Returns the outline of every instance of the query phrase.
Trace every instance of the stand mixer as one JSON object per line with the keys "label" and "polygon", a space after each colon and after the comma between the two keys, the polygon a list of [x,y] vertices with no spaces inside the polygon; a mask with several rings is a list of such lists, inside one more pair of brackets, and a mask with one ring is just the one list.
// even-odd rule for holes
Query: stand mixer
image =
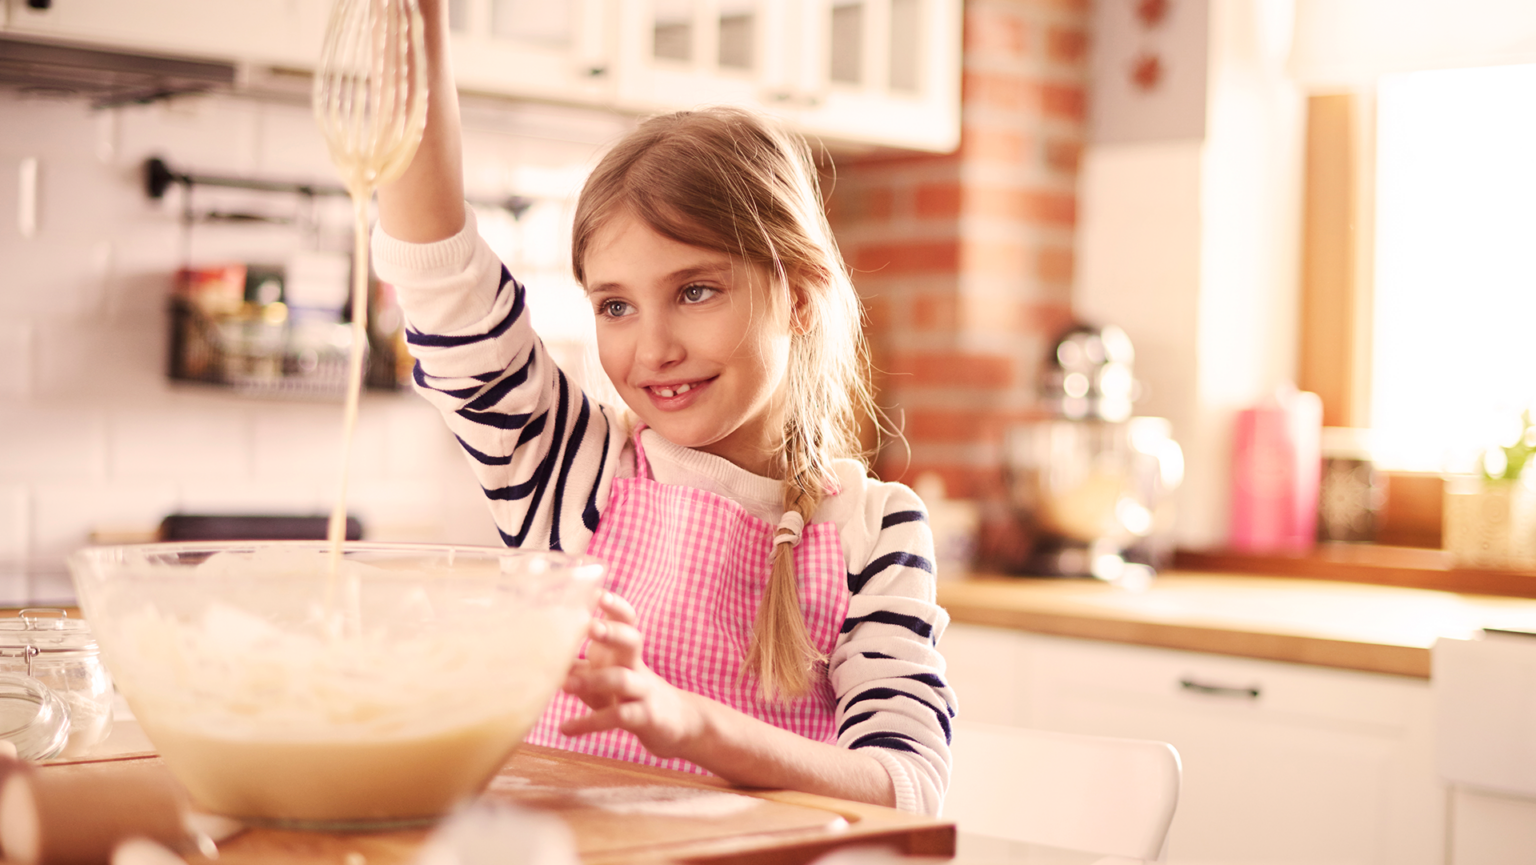
{"label": "stand mixer", "polygon": [[1056,341],[1041,378],[1041,398],[1050,416],[1011,427],[1005,440],[1004,467],[1011,506],[1034,535],[1022,572],[1040,576],[1087,576],[1127,584],[1143,583],[1171,560],[1172,497],[1183,478],[1183,457],[1165,418],[1131,416],[1138,388],[1133,373],[1134,352],[1128,337],[1119,327],[1075,324]]}

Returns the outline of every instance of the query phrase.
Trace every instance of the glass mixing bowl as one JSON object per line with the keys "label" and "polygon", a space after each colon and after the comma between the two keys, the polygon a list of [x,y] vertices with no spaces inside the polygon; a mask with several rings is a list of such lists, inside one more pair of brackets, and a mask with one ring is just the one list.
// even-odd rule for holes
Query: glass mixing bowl
{"label": "glass mixing bowl", "polygon": [[231,542],[84,548],[69,559],[80,606],[95,633],[112,678],[168,767],[203,809],[243,820],[303,828],[373,828],[430,821],[481,790],[542,713],[577,653],[598,598],[605,566],[596,558],[505,549],[349,543],[333,571],[326,542]]}

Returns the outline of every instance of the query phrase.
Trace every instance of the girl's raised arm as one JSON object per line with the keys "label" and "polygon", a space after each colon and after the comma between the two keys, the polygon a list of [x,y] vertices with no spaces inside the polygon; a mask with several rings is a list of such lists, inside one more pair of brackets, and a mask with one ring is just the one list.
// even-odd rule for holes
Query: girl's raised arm
{"label": "girl's raised arm", "polygon": [[380,187],[378,193],[380,223],[386,234],[403,241],[425,243],[445,239],[458,233],[465,224],[461,134],[458,102],[448,47],[447,0],[419,0],[423,19],[429,93],[426,125],[421,143],[412,163],[396,181]]}

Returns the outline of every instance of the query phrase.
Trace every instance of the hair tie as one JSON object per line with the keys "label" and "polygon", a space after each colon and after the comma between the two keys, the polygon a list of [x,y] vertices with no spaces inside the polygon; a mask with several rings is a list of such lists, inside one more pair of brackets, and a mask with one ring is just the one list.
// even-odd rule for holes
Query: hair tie
{"label": "hair tie", "polygon": [[785,512],[778,524],[774,539],[774,545],[787,543],[792,547],[797,546],[800,540],[802,531],[804,527],[804,517],[797,511],[791,510]]}

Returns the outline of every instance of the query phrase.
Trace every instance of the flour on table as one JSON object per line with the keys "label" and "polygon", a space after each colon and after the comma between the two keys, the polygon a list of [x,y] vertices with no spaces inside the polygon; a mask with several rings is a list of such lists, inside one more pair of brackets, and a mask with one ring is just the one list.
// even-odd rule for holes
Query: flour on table
{"label": "flour on table", "polygon": [[652,785],[632,787],[602,788],[580,791],[577,796],[583,803],[615,813],[656,815],[680,817],[719,817],[733,815],[758,806],[763,801],[753,797],[726,792]]}

